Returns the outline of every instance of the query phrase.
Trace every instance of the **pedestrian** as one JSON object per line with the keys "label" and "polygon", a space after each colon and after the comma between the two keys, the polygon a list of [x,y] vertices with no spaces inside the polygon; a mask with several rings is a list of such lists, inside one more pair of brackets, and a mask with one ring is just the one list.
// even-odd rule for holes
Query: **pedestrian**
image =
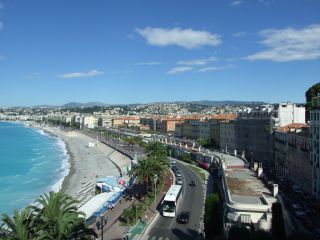
{"label": "pedestrian", "polygon": [[121,205],[122,197],[119,201],[120,206]]}
{"label": "pedestrian", "polygon": [[97,228],[99,231],[101,224],[99,221],[97,222],[96,223]]}
{"label": "pedestrian", "polygon": [[146,223],[148,220],[148,213],[147,212],[145,213]]}

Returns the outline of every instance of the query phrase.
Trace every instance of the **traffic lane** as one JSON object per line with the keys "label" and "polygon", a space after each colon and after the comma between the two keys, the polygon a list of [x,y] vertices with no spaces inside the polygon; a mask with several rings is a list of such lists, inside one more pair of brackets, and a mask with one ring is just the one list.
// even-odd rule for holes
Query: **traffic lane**
{"label": "traffic lane", "polygon": [[[148,234],[150,236],[167,237],[171,239],[194,239],[198,237],[198,226],[201,217],[203,205],[203,188],[202,183],[199,177],[190,169],[177,161],[177,166],[182,174],[183,180],[181,200],[179,203],[177,213],[180,213],[180,211],[185,210],[190,211],[190,220],[188,224],[180,224],[176,222],[177,216],[173,218],[169,218],[160,216]],[[196,186],[194,187],[189,186],[189,184],[192,180],[196,182]]]}
{"label": "traffic lane", "polygon": [[[180,239],[194,239],[198,237],[199,222],[202,216],[202,210],[204,205],[203,198],[204,195],[202,182],[198,175],[185,165],[178,162],[177,161],[177,165],[181,172],[183,176],[184,180],[185,193],[183,197],[183,201],[178,211],[178,215],[181,211],[185,210],[190,212],[190,219],[188,224],[180,224],[176,222],[172,230],[173,234],[177,236]],[[195,187],[189,185],[190,181],[194,181],[196,185]]]}

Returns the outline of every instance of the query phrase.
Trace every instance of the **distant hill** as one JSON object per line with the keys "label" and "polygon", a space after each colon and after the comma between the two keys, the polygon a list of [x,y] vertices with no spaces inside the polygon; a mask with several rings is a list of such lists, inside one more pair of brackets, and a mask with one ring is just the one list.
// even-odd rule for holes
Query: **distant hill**
{"label": "distant hill", "polygon": [[[234,105],[258,105],[265,104],[264,102],[246,101],[218,101],[202,100],[200,101],[185,101],[165,102],[158,102],[148,103],[151,104],[191,104],[198,105],[213,106]],[[60,106],[63,108],[85,108],[99,106],[97,107],[110,106],[133,106],[140,105],[139,103],[131,104],[107,104],[100,102],[91,102],[85,103],[71,102]]]}
{"label": "distant hill", "polygon": [[193,104],[198,104],[210,106],[214,106],[231,105],[258,105],[265,104],[265,102],[246,101],[229,101],[231,100],[223,101],[217,101],[204,100],[200,101],[195,101],[189,102]]}
{"label": "distant hill", "polygon": [[60,107],[65,108],[79,108],[84,107],[82,108],[88,107],[92,107],[96,106],[100,107],[104,106],[108,106],[109,105],[104,103],[98,102],[93,102],[83,103],[72,102],[65,104]]}

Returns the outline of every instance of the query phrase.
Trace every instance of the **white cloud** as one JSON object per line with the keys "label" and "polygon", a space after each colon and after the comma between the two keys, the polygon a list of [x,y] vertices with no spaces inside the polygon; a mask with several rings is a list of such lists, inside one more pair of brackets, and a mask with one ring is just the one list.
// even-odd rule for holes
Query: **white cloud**
{"label": "white cloud", "polygon": [[210,33],[206,31],[201,31],[190,29],[172,28],[174,29],[154,28],[148,27],[143,29],[136,29],[136,33],[137,32],[146,39],[149,44],[157,46],[164,46],[175,45],[189,49],[197,48],[208,45],[211,46],[217,46],[222,43],[220,35]]}
{"label": "white cloud", "polygon": [[270,49],[253,54],[245,58],[252,61],[259,60],[269,60],[277,62],[282,62],[300,60],[312,60],[320,58],[320,23],[315,25],[311,25],[301,29],[290,28],[282,29],[267,29],[260,32],[259,35],[264,39],[261,43]]}
{"label": "white cloud", "polygon": [[156,65],[160,65],[161,63],[162,62],[158,62],[154,61],[155,62],[140,62],[133,64],[136,65],[149,66]]}
{"label": "white cloud", "polygon": [[169,74],[176,74],[185,72],[192,71],[193,69],[192,67],[184,66],[182,67],[176,67],[167,72]]}
{"label": "white cloud", "polygon": [[59,75],[57,75],[57,77],[63,79],[76,78],[93,77],[95,76],[104,74],[105,73],[100,71],[94,70],[90,70],[92,71],[85,72],[81,72],[67,73]]}
{"label": "white cloud", "polygon": [[274,0],[259,0],[260,3],[268,7],[269,6],[274,3]]}
{"label": "white cloud", "polygon": [[213,71],[217,71],[229,69],[234,67],[234,65],[229,64],[231,65],[219,66],[215,66],[203,68],[199,69],[198,72],[204,72]]}
{"label": "white cloud", "polygon": [[181,65],[205,65],[209,63],[210,62],[218,60],[218,58],[214,57],[210,57],[208,58],[203,59],[199,59],[184,61],[179,61],[178,64]]}
{"label": "white cloud", "polygon": [[237,6],[243,3],[241,2],[243,1],[237,0],[230,3],[231,8],[232,7]]}
{"label": "white cloud", "polygon": [[244,37],[246,34],[246,32],[242,31],[243,32],[238,32],[233,34],[234,37]]}

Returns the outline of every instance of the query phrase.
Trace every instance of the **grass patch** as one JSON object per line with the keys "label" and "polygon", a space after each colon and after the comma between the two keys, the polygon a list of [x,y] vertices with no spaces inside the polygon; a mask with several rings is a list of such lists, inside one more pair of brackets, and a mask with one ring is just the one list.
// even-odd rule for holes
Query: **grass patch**
{"label": "grass patch", "polygon": [[205,181],[206,180],[206,176],[204,172],[202,171],[205,171],[197,167],[192,165],[188,165],[188,167],[192,169],[192,170],[198,174],[202,181]]}

